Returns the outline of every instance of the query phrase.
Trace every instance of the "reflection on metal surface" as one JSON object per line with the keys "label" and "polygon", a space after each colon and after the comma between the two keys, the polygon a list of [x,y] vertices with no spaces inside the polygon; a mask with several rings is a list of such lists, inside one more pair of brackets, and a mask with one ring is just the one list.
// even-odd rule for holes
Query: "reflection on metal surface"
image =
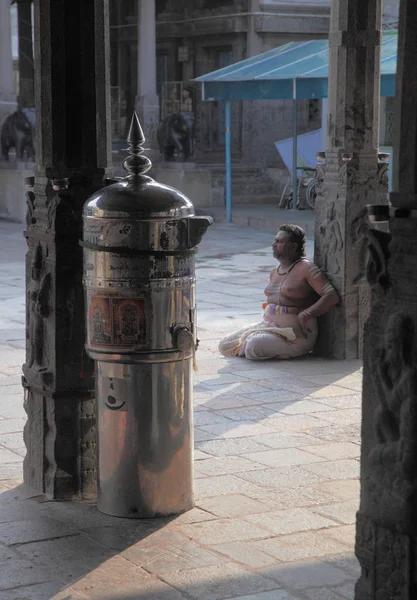
{"label": "reflection on metal surface", "polygon": [[129,155],[124,164],[130,175],[98,191],[85,205],[83,238],[87,323],[87,353],[96,361],[96,391],[97,395],[99,464],[98,509],[115,516],[140,518],[180,513],[193,507],[192,361],[196,350],[194,249],[213,220],[209,217],[196,217],[191,202],[177,190],[158,184],[144,174],[150,168],[149,160],[142,155],[143,135],[135,114],[128,139],[130,144]]}

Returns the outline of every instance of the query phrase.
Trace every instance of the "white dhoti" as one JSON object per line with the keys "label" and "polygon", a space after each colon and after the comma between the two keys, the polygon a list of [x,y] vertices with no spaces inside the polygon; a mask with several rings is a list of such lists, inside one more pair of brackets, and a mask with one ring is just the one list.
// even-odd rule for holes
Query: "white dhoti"
{"label": "white dhoti", "polygon": [[318,331],[316,319],[311,319],[308,323],[308,329],[304,335],[299,333],[299,327],[296,335],[294,327],[280,327],[266,320],[248,326],[230,334],[222,339],[219,344],[218,348],[221,354],[225,356],[242,356],[252,360],[264,360],[274,358],[279,358],[283,359],[301,356],[308,354],[313,348],[317,338]]}

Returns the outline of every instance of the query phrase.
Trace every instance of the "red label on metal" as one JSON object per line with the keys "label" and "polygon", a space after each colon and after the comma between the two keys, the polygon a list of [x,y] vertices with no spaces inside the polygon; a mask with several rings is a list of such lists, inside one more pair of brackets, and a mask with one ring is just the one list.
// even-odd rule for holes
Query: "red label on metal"
{"label": "red label on metal", "polygon": [[99,294],[99,295],[88,295],[88,319],[89,341],[92,345],[105,346],[133,346],[146,343],[146,335],[145,304],[143,298],[132,298],[124,297],[106,296]]}

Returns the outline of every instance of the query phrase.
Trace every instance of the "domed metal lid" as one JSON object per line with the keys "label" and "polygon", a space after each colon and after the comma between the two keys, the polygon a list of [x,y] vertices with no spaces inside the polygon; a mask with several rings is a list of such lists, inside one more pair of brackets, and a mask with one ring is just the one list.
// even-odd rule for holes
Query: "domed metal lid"
{"label": "domed metal lid", "polygon": [[190,217],[195,215],[193,206],[189,199],[179,191],[169,186],[157,183],[150,177],[144,174],[151,168],[152,164],[148,157],[143,156],[145,138],[136,113],[134,111],[127,139],[129,156],[123,161],[123,167],[129,174],[119,181],[99,190],[91,196],[84,206],[83,217],[90,217],[116,219],[157,219],[161,218],[178,219]]}

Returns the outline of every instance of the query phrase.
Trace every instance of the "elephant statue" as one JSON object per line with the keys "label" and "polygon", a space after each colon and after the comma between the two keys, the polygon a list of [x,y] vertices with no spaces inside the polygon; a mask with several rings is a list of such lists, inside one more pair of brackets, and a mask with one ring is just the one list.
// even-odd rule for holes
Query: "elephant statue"
{"label": "elephant statue", "polygon": [[165,161],[170,161],[175,160],[175,152],[178,161],[186,161],[193,153],[193,121],[190,120],[191,113],[188,113],[187,118],[181,113],[175,113],[167,116],[159,123],[157,131],[157,140],[159,145],[160,151],[163,156]]}
{"label": "elephant statue", "polygon": [[23,110],[19,108],[15,112],[8,116],[4,121],[1,130],[0,136],[2,159],[9,162],[9,151],[13,146],[16,151],[16,157],[21,160],[26,159],[33,159],[35,154],[34,145],[34,129],[30,120]]}

